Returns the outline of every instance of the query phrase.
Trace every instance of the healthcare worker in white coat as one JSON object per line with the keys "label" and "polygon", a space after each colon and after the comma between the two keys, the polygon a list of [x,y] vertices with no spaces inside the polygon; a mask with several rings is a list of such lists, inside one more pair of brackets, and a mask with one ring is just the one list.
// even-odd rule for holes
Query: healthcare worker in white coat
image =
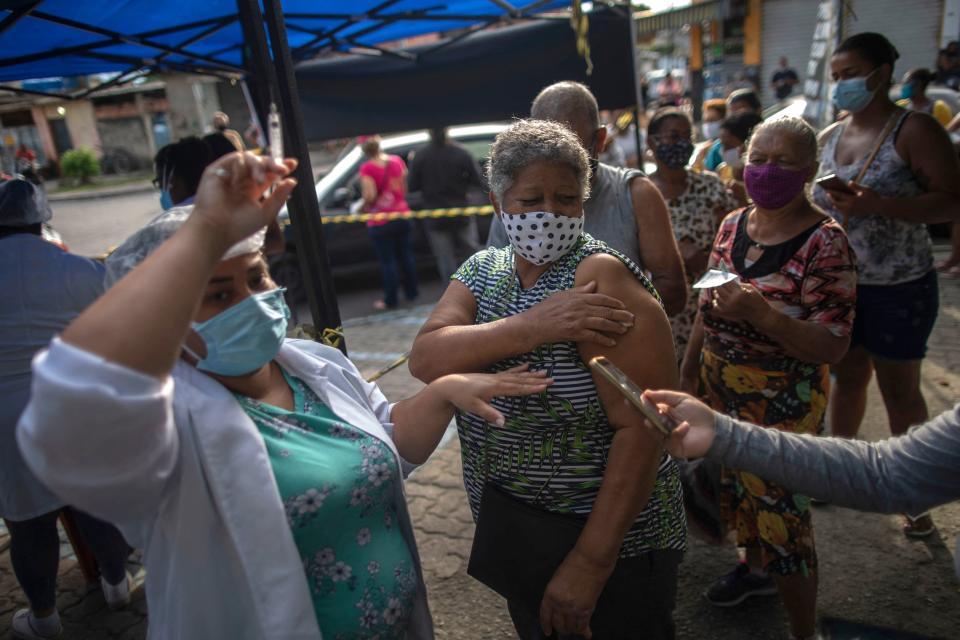
{"label": "healthcare worker in white coat", "polygon": [[118,525],[131,543],[145,550],[150,638],[190,639],[432,638],[433,633],[417,551],[401,482],[404,463],[422,463],[433,452],[457,406],[502,424],[503,417],[487,403],[494,396],[540,393],[552,382],[541,374],[517,370],[496,375],[472,374],[442,377],[414,396],[393,405],[339,351],[312,342],[283,339],[289,313],[259,251],[265,225],[272,221],[296,183],[288,175],[296,164],[234,152],[206,169],[193,208],[171,210],[122,245],[107,264],[112,287],[35,358],[32,398],[18,426],[18,441],[27,464],[62,498]]}

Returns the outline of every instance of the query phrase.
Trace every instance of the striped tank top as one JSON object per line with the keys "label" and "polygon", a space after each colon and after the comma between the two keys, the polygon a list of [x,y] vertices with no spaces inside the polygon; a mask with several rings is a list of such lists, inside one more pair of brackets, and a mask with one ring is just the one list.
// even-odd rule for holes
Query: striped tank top
{"label": "striped tank top", "polygon": [[[602,482],[615,429],[608,422],[589,368],[580,357],[576,342],[544,343],[531,352],[500,361],[488,369],[492,374],[529,362],[531,370],[545,370],[556,382],[538,396],[496,398],[490,403],[506,416],[506,425],[499,429],[473,414],[458,412],[456,417],[462,450],[465,485],[475,520],[485,483],[491,482],[518,499],[548,511],[589,516]],[[514,272],[512,248],[490,248],[473,255],[453,276],[471,290],[477,302],[476,324],[491,322],[522,313],[553,294],[573,288],[578,263],[594,253],[608,253],[620,259],[659,301],[656,291],[634,263],[605,244],[585,234],[571,250],[551,265],[533,287],[524,290]],[[674,461],[664,453],[650,499],[623,540],[619,557],[632,557],[651,550],[685,550],[686,528],[678,469]]]}

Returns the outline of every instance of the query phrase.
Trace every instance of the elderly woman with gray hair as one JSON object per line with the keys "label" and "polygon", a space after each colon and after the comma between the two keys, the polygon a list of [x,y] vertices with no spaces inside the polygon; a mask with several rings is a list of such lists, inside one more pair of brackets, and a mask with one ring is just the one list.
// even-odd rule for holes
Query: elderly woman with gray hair
{"label": "elderly woman with gray hair", "polygon": [[[18,426],[18,442],[30,468],[63,499],[117,524],[132,543],[145,549],[151,638],[356,638],[425,639],[433,637],[423,580],[402,486],[403,461],[423,462],[437,445],[456,406],[496,422],[503,417],[487,404],[492,396],[542,392],[551,380],[519,369],[495,375],[445,376],[410,398],[391,405],[375,385],[365,382],[354,365],[337,350],[311,342],[284,339],[289,313],[260,253],[264,226],[271,222],[296,183],[286,176],[296,165],[234,152],[206,170],[193,208],[173,210],[124,243],[110,260],[114,286],[66,328],[34,362],[33,396]],[[272,194],[261,200],[268,187],[278,182]]]}
{"label": "elderly woman with gray hair", "polygon": [[[414,343],[410,371],[426,382],[449,373],[506,371],[521,365],[549,374],[555,383],[538,395],[492,402],[506,419],[498,424],[470,411],[457,411],[467,493],[478,524],[469,572],[505,597],[518,633],[522,639],[546,638],[556,631],[563,637],[631,638],[642,628],[646,638],[672,638],[677,571],[685,545],[686,529],[676,465],[644,429],[628,429],[641,421],[614,386],[591,374],[586,362],[595,356],[606,356],[642,387],[676,387],[678,379],[670,326],[655,290],[632,261],[583,232],[583,200],[589,195],[589,160],[577,137],[561,124],[545,121],[519,121],[499,135],[492,146],[488,169],[490,198],[509,235],[510,246],[479,251],[461,267]],[[612,338],[608,343],[555,337],[550,325],[531,328],[517,316],[554,295],[587,285],[596,287],[597,295],[616,295],[624,304],[594,327]]]}

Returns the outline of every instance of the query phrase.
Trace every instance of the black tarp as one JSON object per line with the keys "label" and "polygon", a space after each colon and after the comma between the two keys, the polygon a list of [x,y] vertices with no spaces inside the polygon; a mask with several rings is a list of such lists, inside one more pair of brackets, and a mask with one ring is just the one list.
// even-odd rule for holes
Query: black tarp
{"label": "black tarp", "polygon": [[[607,9],[590,14],[589,38],[594,72],[588,77],[584,59],[577,53],[575,34],[567,20],[546,20],[480,33],[412,61],[389,56],[354,56],[334,60],[309,62],[298,66],[296,72],[307,137],[311,140],[322,140],[367,134],[396,132],[440,126],[502,120],[527,116],[531,102],[542,87],[561,80],[577,80],[590,86],[602,109],[618,109],[635,104],[635,91],[631,73],[629,25],[625,16]],[[422,53],[436,44],[410,49],[413,54]]]}

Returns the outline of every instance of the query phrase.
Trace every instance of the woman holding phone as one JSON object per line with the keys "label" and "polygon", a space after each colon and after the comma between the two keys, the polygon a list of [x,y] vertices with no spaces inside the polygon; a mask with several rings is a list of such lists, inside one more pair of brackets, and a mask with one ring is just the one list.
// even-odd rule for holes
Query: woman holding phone
{"label": "woman holding phone", "polygon": [[[836,383],[829,419],[834,436],[855,438],[866,409],[867,387],[875,370],[893,435],[899,435],[928,418],[927,406],[920,387],[921,366],[939,308],[938,284],[927,223],[960,221],[960,164],[943,126],[928,114],[908,111],[891,102],[888,93],[898,52],[883,35],[863,32],[847,39],[838,47],[831,60],[835,106],[850,115],[824,131],[821,136],[822,156],[819,175],[835,174],[849,189],[839,189],[827,184],[814,188],[814,202],[830,215],[844,224],[857,259],[858,277],[856,315],[849,353],[833,367]],[[911,514],[904,519],[904,531],[908,536],[922,537],[933,533],[933,522],[927,514]]]}
{"label": "woman holding phone", "polygon": [[[791,432],[815,433],[821,426],[826,408],[829,380],[828,363],[840,361],[847,349],[852,322],[856,276],[853,257],[842,228],[808,201],[806,189],[817,170],[817,144],[815,131],[799,118],[785,118],[765,122],[755,129],[745,156],[744,184],[755,205],[728,215],[716,236],[709,267],[723,269],[740,277],[722,286],[702,291],[699,315],[683,364],[683,389],[694,394],[702,386],[711,408],[762,426]],[[751,596],[780,594],[789,617],[793,638],[804,639],[814,634],[816,618],[817,562],[808,499],[746,471],[724,468],[720,511],[731,528],[737,531],[737,545],[746,549],[746,562],[710,586],[705,597],[716,606],[736,606]]]}

